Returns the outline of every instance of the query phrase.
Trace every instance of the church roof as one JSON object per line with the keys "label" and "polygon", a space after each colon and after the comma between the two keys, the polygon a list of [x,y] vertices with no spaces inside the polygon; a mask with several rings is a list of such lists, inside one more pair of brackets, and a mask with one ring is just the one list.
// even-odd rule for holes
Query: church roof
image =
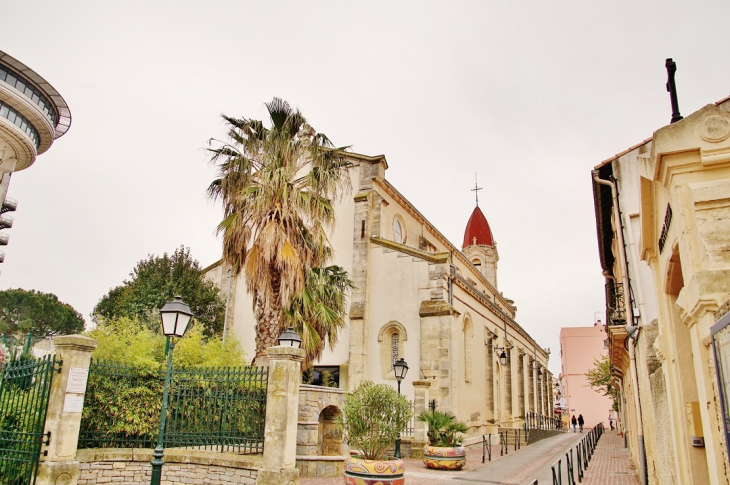
{"label": "church roof", "polygon": [[491,229],[484,215],[478,206],[476,206],[467,224],[464,237],[463,248],[473,245],[476,237],[476,244],[483,245],[494,246],[494,240]]}

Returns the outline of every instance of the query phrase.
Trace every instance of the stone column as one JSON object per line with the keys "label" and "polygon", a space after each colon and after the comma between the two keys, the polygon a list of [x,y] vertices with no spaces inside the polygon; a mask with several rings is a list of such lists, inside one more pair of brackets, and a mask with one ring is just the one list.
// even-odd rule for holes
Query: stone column
{"label": "stone column", "polygon": [[[413,382],[414,392],[414,411],[416,416],[422,412],[428,409],[430,381],[425,380],[418,380]],[[428,431],[426,423],[422,422],[416,418],[414,428],[414,439],[412,445],[411,458],[423,458],[423,448],[428,444],[427,431]]]}
{"label": "stone column", "polygon": [[536,408],[535,401],[535,362],[533,357],[529,357],[528,360],[529,380],[528,385],[528,397],[529,411],[534,413]]}
{"label": "stone column", "polygon": [[545,395],[543,384],[545,381],[545,372],[540,364],[537,364],[537,369],[542,376],[537,382],[537,414],[545,415],[545,411],[543,408],[545,405],[545,400],[543,396]]}
{"label": "stone column", "polygon": [[429,273],[431,293],[431,299],[421,301],[419,310],[420,322],[420,370],[424,376],[435,376],[432,388],[431,395],[439,398],[439,408],[445,411],[449,410],[458,413],[458,387],[455,382],[454,361],[456,357],[453,350],[454,340],[452,333],[454,319],[460,315],[448,302],[444,297],[446,292],[449,269],[448,264],[429,264]]}
{"label": "stone column", "polygon": [[524,369],[525,355],[521,349],[517,351],[518,356],[517,361],[518,383],[517,387],[518,391],[518,402],[517,419],[520,421],[515,425],[521,427],[525,417],[525,367]]}
{"label": "stone column", "polygon": [[47,456],[41,458],[36,485],[50,485],[54,484],[75,485],[79,477],[79,463],[75,460],[85,391],[91,354],[96,347],[96,340],[80,335],[57,336],[53,340],[57,358],[62,361],[60,373],[54,373],[51,387],[44,431],[51,433],[49,443],[46,448]]}
{"label": "stone column", "polygon": [[267,389],[267,394],[263,465],[259,470],[256,483],[260,485],[297,485],[299,481],[299,470],[295,468],[297,427],[299,396],[299,387],[301,379],[301,365],[306,351],[292,347],[278,346],[267,349],[267,355],[269,359],[269,375]]}
{"label": "stone column", "polygon": [[494,388],[494,350],[492,334],[488,333],[485,342],[485,390],[486,412],[485,417],[488,424],[493,425],[495,422],[495,411]]}
{"label": "stone column", "polygon": [[504,366],[505,374],[505,410],[504,419],[509,426],[513,423],[513,399],[512,378],[514,359],[513,353],[507,342],[505,348],[508,359],[507,365]]}

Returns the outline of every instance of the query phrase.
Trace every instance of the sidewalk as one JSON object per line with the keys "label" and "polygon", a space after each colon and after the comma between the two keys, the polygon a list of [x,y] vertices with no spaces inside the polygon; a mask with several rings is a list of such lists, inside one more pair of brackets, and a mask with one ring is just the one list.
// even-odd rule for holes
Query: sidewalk
{"label": "sidewalk", "polygon": [[[515,451],[511,447],[508,455],[499,457],[499,445],[493,446],[492,460],[482,464],[482,447],[467,450],[467,462],[463,471],[438,471],[427,469],[420,460],[405,459],[406,476],[406,485],[528,485],[537,478],[539,485],[553,485],[551,464],[562,458],[562,484],[569,483],[566,474],[565,453],[575,446],[585,434],[569,433],[543,440]],[[623,438],[617,436],[616,432],[606,431],[599,441],[583,480],[583,485],[639,485],[638,475],[627,450],[623,447]],[[302,477],[300,485],[342,485],[343,477],[327,478]],[[578,484],[577,465],[575,471],[575,480]]]}
{"label": "sidewalk", "polygon": [[583,479],[583,484],[590,485],[639,485],[640,483],[637,470],[630,458],[628,449],[624,448],[624,440],[614,431],[606,431],[599,440],[595,452]]}
{"label": "sidewalk", "polygon": [[[482,460],[483,453],[481,446],[469,448],[467,451],[466,464],[462,470],[458,471],[439,471],[426,468],[421,459],[416,459],[404,458],[406,485],[435,485],[446,482],[451,484],[451,479],[456,478],[470,471],[483,467]],[[342,485],[344,482],[344,477],[327,478],[305,477],[300,478],[300,485]],[[499,444],[492,444],[491,463],[487,454],[485,463],[488,465],[507,457],[520,452],[522,450],[514,451],[513,445],[509,450],[509,454],[501,457]]]}

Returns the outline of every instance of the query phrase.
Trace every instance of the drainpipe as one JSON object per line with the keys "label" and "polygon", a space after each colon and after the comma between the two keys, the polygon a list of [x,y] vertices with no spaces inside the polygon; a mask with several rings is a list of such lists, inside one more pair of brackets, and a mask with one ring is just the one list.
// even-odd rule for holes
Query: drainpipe
{"label": "drainpipe", "polygon": [[[630,325],[634,324],[633,305],[628,276],[628,267],[623,232],[623,225],[618,203],[618,195],[616,185],[614,181],[607,181],[599,178],[599,174],[598,170],[592,170],[593,180],[598,184],[610,187],[613,201],[614,217],[619,227],[617,231],[619,259],[619,263],[623,269],[622,274],[622,281],[627,304],[626,308],[628,324]],[[634,339],[629,336],[628,341],[628,349],[630,360],[630,369],[631,379],[635,389],[634,396],[634,402],[637,424],[637,434],[639,453],[642,485],[646,485],[648,478],[644,440],[643,422],[640,403],[638,379],[635,357],[635,350]]]}

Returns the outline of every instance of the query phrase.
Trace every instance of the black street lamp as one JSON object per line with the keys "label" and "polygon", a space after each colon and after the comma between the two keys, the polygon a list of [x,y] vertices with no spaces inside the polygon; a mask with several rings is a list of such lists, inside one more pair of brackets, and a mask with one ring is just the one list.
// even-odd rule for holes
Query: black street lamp
{"label": "black street lamp", "polygon": [[[403,358],[401,358],[393,364],[393,368],[396,379],[398,384],[398,393],[400,396],[401,390],[401,382],[405,377],[407,373],[409,368],[407,364]],[[401,435],[399,429],[395,445],[394,457],[400,459],[401,457],[401,452],[400,448],[401,444]]]}
{"label": "black street lamp", "polygon": [[302,341],[301,337],[294,331],[293,327],[289,327],[288,329],[283,332],[278,339],[279,346],[290,346],[300,348]]}
{"label": "black street lamp", "polygon": [[508,362],[508,355],[507,355],[504,347],[494,347],[495,353],[499,353],[499,357],[500,363],[502,366],[506,366]]}
{"label": "black street lamp", "polygon": [[160,485],[162,467],[164,463],[162,459],[164,454],[164,438],[166,415],[166,410],[168,403],[168,397],[171,378],[172,362],[172,357],[175,344],[173,337],[181,338],[185,333],[193,315],[188,305],[182,301],[182,297],[176,296],[174,300],[166,303],[160,311],[163,334],[167,337],[169,347],[161,412],[157,444],[153,453],[151,480],[150,485]]}

